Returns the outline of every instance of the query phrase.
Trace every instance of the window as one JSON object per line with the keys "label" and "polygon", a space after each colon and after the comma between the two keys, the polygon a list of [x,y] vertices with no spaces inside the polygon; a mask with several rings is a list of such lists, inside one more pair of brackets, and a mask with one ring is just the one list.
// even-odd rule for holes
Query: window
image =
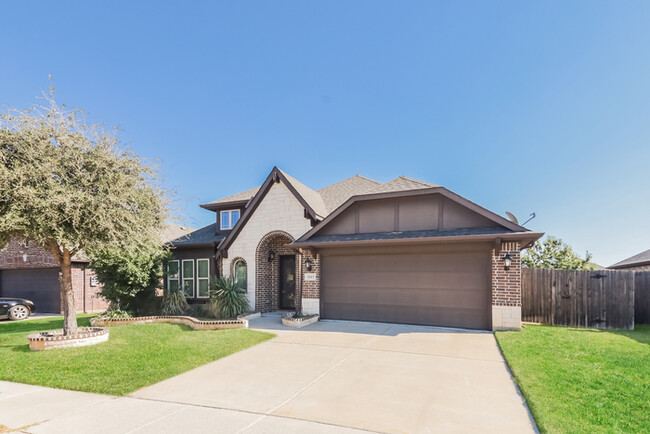
{"label": "window", "polygon": [[197,277],[198,297],[204,298],[209,296],[209,259],[197,259]]}
{"label": "window", "polygon": [[183,286],[183,290],[187,298],[194,298],[194,260],[190,259],[188,260],[182,260],[182,267],[183,276],[182,274]]}
{"label": "window", "polygon": [[167,287],[169,291],[175,291],[179,289],[179,260],[172,260],[168,261],[167,268]]}
{"label": "window", "polygon": [[245,261],[240,259],[236,261],[233,267],[235,281],[240,284],[241,288],[248,290],[247,289],[247,266]]}
{"label": "window", "polygon": [[220,226],[221,230],[228,230],[233,228],[239,219],[240,215],[240,210],[229,210],[227,211],[220,211]]}

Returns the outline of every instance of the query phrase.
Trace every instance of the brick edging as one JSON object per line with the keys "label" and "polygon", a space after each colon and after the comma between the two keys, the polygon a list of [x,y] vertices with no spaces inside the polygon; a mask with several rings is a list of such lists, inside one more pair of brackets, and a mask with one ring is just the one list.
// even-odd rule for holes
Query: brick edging
{"label": "brick edging", "polygon": [[121,318],[106,320],[97,320],[93,322],[94,325],[110,327],[114,326],[134,324],[159,323],[168,323],[183,324],[188,326],[195,330],[214,330],[240,328],[248,328],[248,321],[244,319],[226,320],[202,321],[190,316],[149,316],[145,317]]}

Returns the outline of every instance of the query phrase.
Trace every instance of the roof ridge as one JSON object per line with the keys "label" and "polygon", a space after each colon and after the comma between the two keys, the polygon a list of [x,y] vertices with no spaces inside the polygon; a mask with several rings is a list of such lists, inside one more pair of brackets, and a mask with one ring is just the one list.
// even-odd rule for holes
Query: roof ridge
{"label": "roof ridge", "polygon": [[320,190],[315,190],[318,192],[337,185],[355,178],[361,178],[379,185],[382,185],[382,183],[378,181],[372,179],[359,174],[357,174],[350,177],[346,178],[342,180],[326,186],[319,189]]}
{"label": "roof ridge", "polygon": [[425,181],[423,181],[409,177],[402,175],[395,179],[402,179],[417,183],[428,186],[434,186],[434,184],[429,183]]}

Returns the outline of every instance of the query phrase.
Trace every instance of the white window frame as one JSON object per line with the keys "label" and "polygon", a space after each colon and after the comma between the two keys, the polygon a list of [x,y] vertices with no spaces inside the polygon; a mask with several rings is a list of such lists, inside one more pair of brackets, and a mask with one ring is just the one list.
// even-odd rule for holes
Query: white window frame
{"label": "white window frame", "polygon": [[[182,283],[181,288],[185,294],[185,282],[191,279],[192,283],[192,293],[190,297],[186,293],[186,298],[195,298],[196,292],[196,286],[195,282],[196,274],[194,259],[182,259],[181,264]],[[184,274],[185,268],[185,262],[191,262],[192,266],[193,274],[191,278],[186,278]]]}
{"label": "white window frame", "polygon": [[[201,258],[196,260],[196,277],[197,281],[196,286],[196,290],[197,298],[209,298],[209,291],[210,269],[210,259],[206,258]],[[199,277],[199,261],[203,261],[207,262],[207,277]],[[207,281],[208,287],[208,295],[203,295],[205,296],[200,295],[200,291],[199,284],[200,281]]]}
{"label": "white window frame", "polygon": [[[232,213],[234,212],[238,212],[238,217],[237,222],[241,217],[241,211],[238,209],[233,209],[229,210],[225,210],[220,212],[220,229],[223,230],[229,230],[233,228],[235,226],[236,222],[233,225]],[[224,220],[223,218],[224,214],[228,214],[228,226],[224,226]]]}
{"label": "white window frame", "polygon": [[[180,278],[181,272],[179,260],[169,260],[167,266],[167,288],[169,291],[170,287],[170,281],[177,281],[180,289]],[[177,265],[177,274],[175,278],[171,278],[170,276],[169,269],[169,264],[172,263],[176,263]]]}
{"label": "white window frame", "polygon": [[246,283],[246,287],[244,288],[248,293],[248,269],[247,262],[242,258],[238,258],[233,262],[232,269],[232,274],[234,279],[236,280],[237,278],[237,266],[239,263],[243,263],[246,268],[246,277],[245,275]]}

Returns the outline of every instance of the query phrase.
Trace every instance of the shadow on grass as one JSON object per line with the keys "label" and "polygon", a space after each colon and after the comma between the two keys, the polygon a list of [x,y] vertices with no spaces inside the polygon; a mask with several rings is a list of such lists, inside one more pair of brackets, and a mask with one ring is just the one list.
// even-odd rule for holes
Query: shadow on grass
{"label": "shadow on grass", "polygon": [[650,345],[650,324],[635,324],[635,330],[607,330],[608,333],[624,336],[645,345]]}
{"label": "shadow on grass", "polygon": [[[28,321],[6,323],[1,325],[0,326],[0,334],[23,333],[35,332],[60,329],[63,327],[63,321],[61,317],[49,319],[28,320]],[[90,327],[90,318],[86,317],[81,318],[77,318],[78,326],[81,327]]]}

